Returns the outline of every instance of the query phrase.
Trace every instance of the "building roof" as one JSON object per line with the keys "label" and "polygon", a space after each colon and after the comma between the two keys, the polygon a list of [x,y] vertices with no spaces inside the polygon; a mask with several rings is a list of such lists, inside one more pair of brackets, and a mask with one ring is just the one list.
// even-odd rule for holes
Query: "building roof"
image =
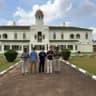
{"label": "building roof", "polygon": [[78,27],[68,26],[49,26],[49,29],[52,30],[75,30],[88,31],[93,31],[90,29]]}
{"label": "building roof", "polygon": [[30,26],[16,26],[18,25],[14,26],[15,25],[11,26],[12,25],[8,26],[0,26],[0,30],[29,30],[30,28]]}
{"label": "building roof", "polygon": [[77,40],[48,40],[51,42],[80,42]]}
{"label": "building roof", "polygon": [[[90,29],[78,27],[66,26],[65,26],[49,26],[49,30],[75,30],[88,31],[93,31]],[[10,26],[12,25],[8,26],[0,26],[0,30],[29,30],[30,28],[30,26],[22,26],[20,25],[21,26],[17,25],[13,26],[15,25]]]}
{"label": "building roof", "polygon": [[26,43],[31,41],[29,40],[0,40],[0,42],[23,42]]}

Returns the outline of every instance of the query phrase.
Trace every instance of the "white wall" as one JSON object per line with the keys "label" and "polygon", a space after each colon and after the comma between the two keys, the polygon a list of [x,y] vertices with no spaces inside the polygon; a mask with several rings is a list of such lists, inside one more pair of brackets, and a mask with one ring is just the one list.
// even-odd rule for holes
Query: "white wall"
{"label": "white wall", "polygon": [[[85,31],[77,30],[75,31],[71,30],[73,31],[69,30],[65,31],[66,30],[51,30],[50,34],[49,35],[49,39],[54,41],[53,36],[54,32],[55,33],[57,38],[55,40],[61,40],[62,40],[61,37],[62,32],[64,35],[64,40],[78,40],[78,42],[72,42],[74,43],[70,42],[66,42],[66,44],[65,43],[64,41],[63,43],[57,42],[53,44],[58,45],[58,43],[62,45],[74,45],[73,46],[77,45],[78,49],[79,50],[75,50],[75,49],[74,47],[73,52],[77,51],[86,52],[93,52],[92,38],[92,32],[90,31]],[[70,34],[74,34],[74,39],[72,39],[70,38]],[[80,34],[80,39],[78,39],[76,38],[76,34]],[[88,39],[85,38],[86,32],[88,35]],[[51,43],[52,45],[52,42]]]}
{"label": "white wall", "polygon": [[[54,44],[59,45],[57,44],[61,45],[59,44],[64,45],[69,45],[67,44],[72,45],[74,45],[72,46],[78,45],[78,50],[84,52],[92,52],[93,48],[92,43],[92,32],[78,30],[75,31],[71,30],[54,30],[56,29],[52,30],[51,29],[50,31],[48,26],[41,25],[43,26],[34,25],[30,27],[30,30],[0,30],[1,37],[0,40],[4,40],[2,37],[3,34],[6,33],[8,34],[8,39],[4,39],[7,40],[15,40],[14,37],[14,33],[17,33],[18,36],[16,37],[18,37],[17,40],[24,40],[23,37],[23,33],[26,33],[26,40],[30,40],[30,41],[29,45],[34,44],[32,45],[36,44],[34,45],[38,44],[37,45],[45,44],[45,45],[50,43],[51,44]],[[80,42],[58,42],[52,43],[51,41],[51,43],[48,41],[50,40],[54,40],[53,36],[54,32],[56,33],[56,37],[55,41],[56,40],[62,40],[61,38],[61,34],[63,33],[64,37],[63,41],[64,40],[77,40]],[[39,31],[43,33],[42,34],[46,35],[45,36],[45,38],[46,39],[42,40],[42,42],[38,42],[37,39],[36,41],[34,37]],[[70,34],[74,34],[76,37],[76,34],[80,34],[80,39],[78,39],[75,37],[74,39],[70,39]],[[86,40],[85,36],[86,32],[88,33],[88,39]],[[73,51],[77,51],[75,50],[73,49]]]}
{"label": "white wall", "polygon": [[[38,26],[34,25],[36,26],[32,26],[30,32],[30,39],[33,44],[40,44],[38,43],[42,44],[40,43],[44,44],[49,43],[49,31],[48,26]],[[39,33],[37,32],[42,32],[42,35],[45,35],[45,39],[42,39],[42,42],[38,42],[38,40],[33,37]]]}
{"label": "white wall", "polygon": [[[23,33],[27,34],[26,35],[26,38],[28,41],[29,37],[29,33],[28,35],[29,31],[30,30],[7,30],[3,31],[5,30],[1,31],[3,30],[0,31],[1,37],[0,39],[3,40],[23,40]],[[3,34],[6,33],[8,36],[8,38],[6,39],[3,38]],[[17,33],[17,39],[14,38],[14,34]]]}

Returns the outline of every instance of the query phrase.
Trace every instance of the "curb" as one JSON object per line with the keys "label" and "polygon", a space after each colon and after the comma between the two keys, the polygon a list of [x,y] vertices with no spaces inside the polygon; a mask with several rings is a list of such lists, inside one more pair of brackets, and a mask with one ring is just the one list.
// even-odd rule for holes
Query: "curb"
{"label": "curb", "polygon": [[0,72],[0,76],[2,76],[7,73],[7,72],[11,70],[23,61],[20,61],[15,64],[11,66],[5,70]]}
{"label": "curb", "polygon": [[94,80],[96,80],[96,75],[93,75],[91,74],[87,71],[83,69],[78,67],[75,65],[70,63],[70,62],[63,60],[61,60],[61,61],[75,69],[79,71],[85,75],[91,76],[90,77]]}

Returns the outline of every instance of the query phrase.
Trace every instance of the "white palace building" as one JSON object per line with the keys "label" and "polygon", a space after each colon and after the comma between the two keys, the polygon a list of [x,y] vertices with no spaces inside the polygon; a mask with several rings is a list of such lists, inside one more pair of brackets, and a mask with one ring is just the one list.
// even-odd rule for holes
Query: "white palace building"
{"label": "white palace building", "polygon": [[40,50],[42,47],[43,46],[47,52],[48,48],[49,50],[49,46],[58,46],[60,49],[67,48],[71,49],[72,52],[78,52],[76,51],[87,52],[91,52],[93,51],[92,34],[92,30],[90,29],[82,28],[78,27],[66,26],[50,26],[44,25],[44,15],[43,13],[40,9],[36,11],[35,16],[35,25],[25,26],[12,25],[8,26],[9,25],[4,26],[0,26],[0,53],[2,53],[7,50],[9,49],[13,49],[21,53],[26,46],[30,52],[33,46],[34,48],[35,46],[36,50]]}

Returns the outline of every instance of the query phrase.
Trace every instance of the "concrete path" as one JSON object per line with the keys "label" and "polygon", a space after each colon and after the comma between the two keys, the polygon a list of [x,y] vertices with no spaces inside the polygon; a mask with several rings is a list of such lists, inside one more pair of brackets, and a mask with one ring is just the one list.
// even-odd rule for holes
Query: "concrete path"
{"label": "concrete path", "polygon": [[0,77],[0,96],[96,96],[96,81],[91,79],[90,77],[86,76],[67,65],[66,64],[62,64],[62,69],[61,73],[57,74],[39,74],[27,75],[23,76],[20,72],[20,68],[18,67],[17,67],[2,77]]}

